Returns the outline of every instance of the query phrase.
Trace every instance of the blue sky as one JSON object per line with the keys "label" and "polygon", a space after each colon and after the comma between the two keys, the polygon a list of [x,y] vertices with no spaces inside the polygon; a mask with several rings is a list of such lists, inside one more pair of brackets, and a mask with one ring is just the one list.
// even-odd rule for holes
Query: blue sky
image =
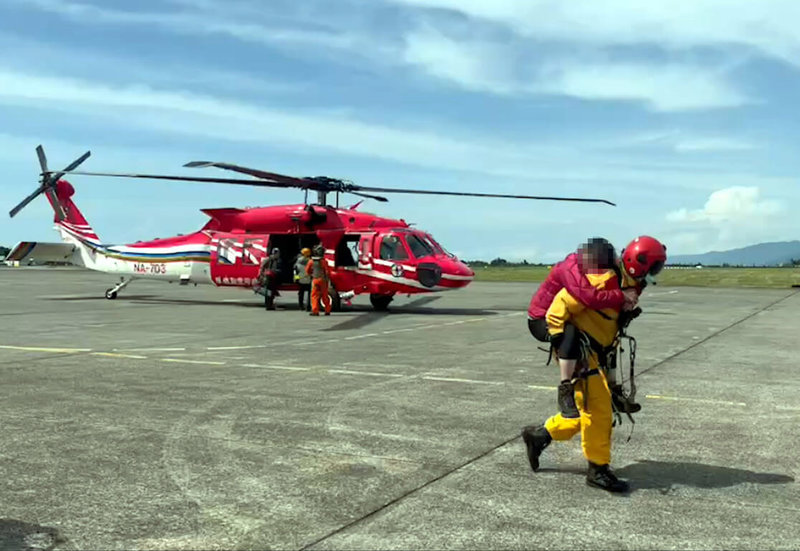
{"label": "blue sky", "polygon": [[[34,148],[43,143],[53,169],[62,167],[89,148],[93,153],[82,169],[214,175],[219,171],[181,168],[189,160],[226,161],[299,176],[322,174],[350,179],[363,185],[607,198],[617,205],[391,196],[389,204],[365,203],[362,209],[416,223],[461,257],[557,261],[589,236],[603,235],[620,247],[637,234],[650,234],[663,240],[671,253],[694,253],[799,237],[800,171],[800,38],[793,24],[800,19],[800,4],[792,0],[678,0],[642,2],[634,12],[624,0],[301,0],[144,0],[4,0],[0,5],[0,198],[6,212],[36,187],[38,168]],[[76,202],[104,241],[119,243],[190,232],[206,222],[199,208],[302,203],[302,192],[231,188],[227,186],[75,177]],[[10,246],[21,240],[55,241],[49,206],[42,196],[12,220],[5,213],[0,224],[0,243]]]}

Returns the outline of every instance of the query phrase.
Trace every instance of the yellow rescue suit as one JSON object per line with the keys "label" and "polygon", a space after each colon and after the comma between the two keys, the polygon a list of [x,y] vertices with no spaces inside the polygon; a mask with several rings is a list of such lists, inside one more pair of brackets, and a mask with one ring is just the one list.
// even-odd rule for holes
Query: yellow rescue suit
{"label": "yellow rescue suit", "polygon": [[[588,461],[598,465],[610,464],[611,433],[613,420],[611,394],[605,374],[599,367],[597,352],[591,350],[587,356],[589,375],[581,380],[575,389],[575,401],[580,414],[579,418],[564,418],[560,413],[548,419],[544,427],[554,440],[569,440],[580,431],[584,455]],[[550,335],[562,334],[564,325],[568,322],[587,334],[604,347],[610,346],[614,341],[618,330],[617,321],[619,313],[612,309],[605,309],[600,312],[588,309],[563,288],[556,296],[546,314],[546,318]],[[598,289],[620,288],[613,270],[600,274],[588,274],[587,278]],[[588,403],[584,400],[588,393]]]}

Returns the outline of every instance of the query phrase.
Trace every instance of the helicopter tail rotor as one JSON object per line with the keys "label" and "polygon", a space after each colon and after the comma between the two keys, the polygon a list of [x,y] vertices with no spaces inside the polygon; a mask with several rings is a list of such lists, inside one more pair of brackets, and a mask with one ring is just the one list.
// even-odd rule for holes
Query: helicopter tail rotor
{"label": "helicopter tail rotor", "polygon": [[48,170],[47,159],[42,145],[38,145],[36,150],[41,170],[41,177],[39,187],[16,206],[9,212],[9,216],[13,218],[18,213],[41,194],[45,194],[52,203],[59,221],[65,220],[66,215],[61,205],[56,192],[56,185],[59,179],[67,173],[75,169],[87,159],[92,153],[88,151],[71,163],[61,171],[55,172]]}

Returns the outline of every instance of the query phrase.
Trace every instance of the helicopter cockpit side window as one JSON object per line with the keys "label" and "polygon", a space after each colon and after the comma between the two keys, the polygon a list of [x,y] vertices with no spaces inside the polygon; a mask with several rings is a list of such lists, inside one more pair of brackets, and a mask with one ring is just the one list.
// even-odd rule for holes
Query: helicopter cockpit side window
{"label": "helicopter cockpit side window", "polygon": [[419,258],[434,255],[435,251],[432,246],[418,236],[413,234],[406,235],[406,241],[414,257]]}
{"label": "helicopter cockpit side window", "polygon": [[408,260],[408,255],[404,245],[399,237],[395,235],[387,235],[383,237],[380,248],[380,258],[384,260]]}

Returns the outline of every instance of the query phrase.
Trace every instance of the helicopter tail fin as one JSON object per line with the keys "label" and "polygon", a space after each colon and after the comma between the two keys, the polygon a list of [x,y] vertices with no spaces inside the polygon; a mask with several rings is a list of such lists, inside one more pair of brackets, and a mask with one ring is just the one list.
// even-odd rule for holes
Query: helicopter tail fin
{"label": "helicopter tail fin", "polygon": [[46,195],[55,213],[54,222],[59,229],[83,241],[93,245],[100,245],[100,239],[73,201],[74,189],[72,185],[65,180],[59,180],[56,185],[55,193]]}

